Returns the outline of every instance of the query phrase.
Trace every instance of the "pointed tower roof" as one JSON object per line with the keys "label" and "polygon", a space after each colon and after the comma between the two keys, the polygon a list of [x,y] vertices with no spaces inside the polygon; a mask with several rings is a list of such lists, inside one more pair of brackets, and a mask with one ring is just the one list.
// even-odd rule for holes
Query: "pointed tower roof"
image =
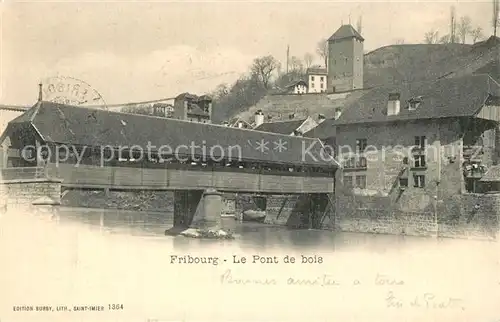
{"label": "pointed tower roof", "polygon": [[356,38],[364,42],[364,38],[356,31],[352,25],[348,24],[347,25],[343,25],[327,40],[330,41],[334,41],[342,39],[351,38]]}

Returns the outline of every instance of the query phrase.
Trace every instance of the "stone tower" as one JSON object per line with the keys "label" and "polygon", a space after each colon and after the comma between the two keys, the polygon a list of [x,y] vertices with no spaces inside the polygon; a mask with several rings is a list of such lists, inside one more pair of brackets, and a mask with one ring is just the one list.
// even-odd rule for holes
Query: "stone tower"
{"label": "stone tower", "polygon": [[364,38],[349,24],[343,25],[328,39],[328,92],[333,92],[346,91],[363,88],[363,60],[364,56],[363,47]]}

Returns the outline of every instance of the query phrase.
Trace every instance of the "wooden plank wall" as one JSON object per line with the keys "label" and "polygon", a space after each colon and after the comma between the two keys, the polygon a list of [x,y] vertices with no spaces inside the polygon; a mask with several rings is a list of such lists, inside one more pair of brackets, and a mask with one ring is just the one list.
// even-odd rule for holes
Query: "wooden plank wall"
{"label": "wooden plank wall", "polygon": [[48,174],[52,177],[63,179],[63,186],[87,188],[138,189],[176,190],[208,188],[212,187],[223,191],[246,192],[293,193],[310,193],[333,192],[334,178],[317,176],[312,177],[296,176],[288,174],[284,176],[243,172],[226,172],[195,170],[163,169],[151,169],[120,167],[103,167],[84,165],[76,167],[70,164],[49,164]]}

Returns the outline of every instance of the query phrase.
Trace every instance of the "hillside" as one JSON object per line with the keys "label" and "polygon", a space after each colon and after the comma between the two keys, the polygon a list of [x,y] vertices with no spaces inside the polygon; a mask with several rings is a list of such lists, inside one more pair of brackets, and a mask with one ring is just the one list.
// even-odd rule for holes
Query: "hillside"
{"label": "hillside", "polygon": [[290,114],[295,113],[295,117],[303,118],[307,116],[315,116],[320,113],[328,118],[334,115],[336,108],[341,108],[365,93],[368,89],[379,86],[394,84],[460,76],[470,74],[487,73],[500,82],[500,58],[499,54],[500,44],[500,39],[492,37],[486,41],[472,45],[462,44],[436,44],[392,45],[379,48],[366,54],[364,60],[364,84],[365,90],[355,91],[351,93],[321,94],[293,95],[267,95],[253,107],[231,114],[246,120],[252,120],[254,112],[260,109],[267,115],[271,115],[273,120],[288,119]]}
{"label": "hillside", "polygon": [[[401,45],[392,45],[379,48],[365,55],[364,64],[364,88],[385,85],[389,83],[399,83],[405,81],[413,81],[422,80],[432,76],[435,72],[440,73],[440,67],[442,62],[447,61],[453,57],[467,56],[471,52],[472,45],[454,44],[405,44]],[[436,65],[439,70],[435,70]],[[433,66],[433,68],[428,67]]]}

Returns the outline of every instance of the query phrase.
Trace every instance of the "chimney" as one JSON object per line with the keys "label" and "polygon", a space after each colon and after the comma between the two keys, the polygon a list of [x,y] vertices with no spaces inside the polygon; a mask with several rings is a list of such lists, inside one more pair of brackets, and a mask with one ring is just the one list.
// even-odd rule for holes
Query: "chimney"
{"label": "chimney", "polygon": [[255,114],[255,127],[257,127],[264,123],[264,115],[262,111],[263,110],[258,110]]}
{"label": "chimney", "polygon": [[318,122],[316,123],[320,124],[324,121],[325,121],[326,118],[325,117],[323,114],[319,114],[318,117]]}
{"label": "chimney", "polygon": [[334,119],[336,120],[340,118],[342,112],[340,108],[336,108],[335,111]]}
{"label": "chimney", "polygon": [[228,127],[229,126],[229,122],[228,121],[224,121],[223,124],[224,126]]}
{"label": "chimney", "polygon": [[394,115],[398,115],[400,111],[400,94],[398,93],[390,93],[389,96],[387,106],[387,115],[389,116]]}
{"label": "chimney", "polygon": [[289,119],[294,119],[295,115],[295,113],[293,113],[289,115]]}
{"label": "chimney", "polygon": [[241,121],[239,121],[237,126],[239,127],[237,128],[243,128],[243,122]]}
{"label": "chimney", "polygon": [[302,136],[302,132],[301,132],[298,130],[294,130],[294,136],[300,136],[301,137]]}
{"label": "chimney", "polygon": [[38,101],[42,101],[42,85],[43,87],[42,83],[39,83],[39,90]]}

